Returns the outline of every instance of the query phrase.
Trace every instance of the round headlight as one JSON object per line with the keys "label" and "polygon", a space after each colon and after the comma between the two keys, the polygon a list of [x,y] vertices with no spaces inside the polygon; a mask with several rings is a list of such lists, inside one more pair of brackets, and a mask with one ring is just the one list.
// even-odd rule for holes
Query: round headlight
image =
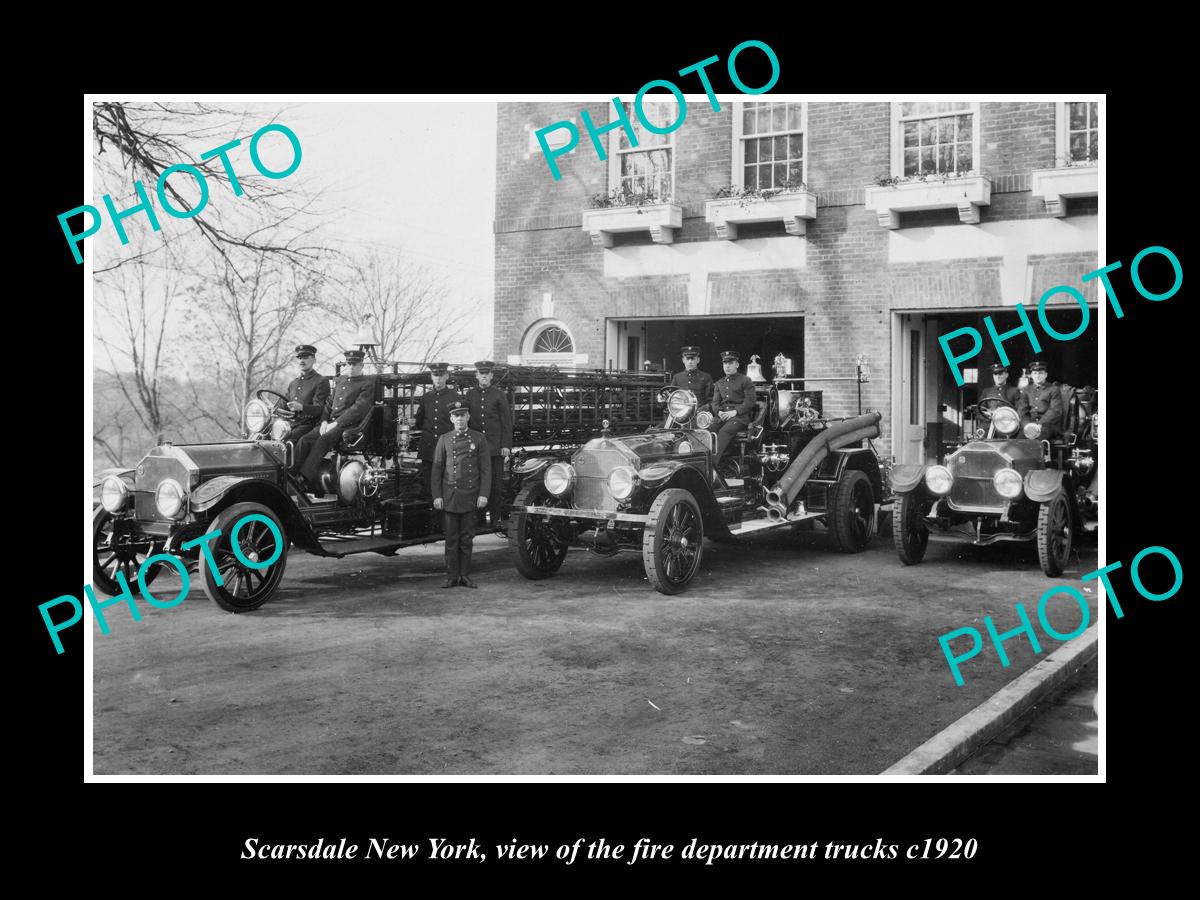
{"label": "round headlight", "polygon": [[1019,419],[1016,410],[1011,407],[1005,406],[1000,406],[992,413],[992,421],[998,431],[1006,435],[1011,435],[1017,431],[1019,424]]}
{"label": "round headlight", "polygon": [[155,504],[158,511],[165,518],[176,518],[184,507],[185,492],[180,484],[172,479],[165,479],[158,487],[155,494]]}
{"label": "round headlight", "polygon": [[712,423],[714,418],[712,413],[708,410],[704,410],[697,415],[696,426],[702,429],[707,429]]}
{"label": "round headlight", "polygon": [[246,405],[244,419],[248,433],[252,435],[263,432],[271,418],[271,410],[267,403],[258,399],[253,399]]}
{"label": "round headlight", "polygon": [[689,419],[695,411],[697,404],[696,394],[689,390],[676,390],[671,393],[668,399],[667,406],[669,414],[676,420],[685,421]]}
{"label": "round headlight", "polygon": [[998,494],[1006,499],[1013,499],[1021,495],[1023,478],[1016,470],[1009,468],[1004,468],[997,471],[993,477],[993,484]]}
{"label": "round headlight", "polygon": [[561,496],[571,489],[575,476],[575,471],[570,464],[559,462],[548,467],[544,476],[544,483],[548,491],[555,496]]}
{"label": "round headlight", "polygon": [[688,454],[694,451],[689,441],[684,440],[679,443],[676,449],[678,454]]}
{"label": "round headlight", "polygon": [[930,491],[936,494],[943,495],[949,492],[953,483],[953,477],[948,469],[944,466],[937,465],[929,467],[925,476],[925,482]]}
{"label": "round headlight", "polygon": [[101,504],[109,513],[114,513],[120,510],[127,502],[129,495],[128,489],[124,481],[115,475],[109,475],[102,481],[101,490]]}
{"label": "round headlight", "polygon": [[1024,427],[1024,434],[1027,439],[1038,439],[1042,431],[1040,424],[1031,422]]}
{"label": "round headlight", "polygon": [[284,440],[290,433],[292,429],[291,424],[282,418],[276,418],[271,426],[271,436],[273,440],[280,441]]}
{"label": "round headlight", "polygon": [[633,469],[627,466],[617,466],[610,474],[607,480],[608,487],[614,497],[619,500],[626,500],[631,496],[638,482],[638,475]]}

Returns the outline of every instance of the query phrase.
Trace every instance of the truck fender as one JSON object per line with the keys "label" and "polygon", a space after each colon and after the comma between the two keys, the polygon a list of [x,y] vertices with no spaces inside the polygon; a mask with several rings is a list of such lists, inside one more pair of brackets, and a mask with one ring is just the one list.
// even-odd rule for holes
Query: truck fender
{"label": "truck fender", "polygon": [[896,464],[891,471],[891,479],[893,492],[898,494],[911,492],[923,483],[927,467],[925,464]]}
{"label": "truck fender", "polygon": [[650,489],[656,495],[664,490],[674,488],[686,490],[694,497],[701,510],[706,533],[711,530],[724,527],[713,494],[711,484],[692,466],[682,462],[668,460],[647,465],[639,474],[644,487]]}
{"label": "truck fender", "polygon": [[287,494],[273,483],[258,478],[229,475],[214,478],[199,485],[189,496],[189,505],[193,511],[208,512],[213,516],[234,503],[246,501],[260,503],[270,508],[283,523],[287,532],[286,536],[293,544],[306,550],[320,550],[319,540]]}
{"label": "truck fender", "polygon": [[856,470],[864,472],[867,476],[870,482],[876,503],[881,503],[883,499],[883,490],[882,477],[878,460],[874,450],[869,447],[862,448],[842,448],[832,451],[832,455],[840,456],[843,461],[838,467],[838,480],[846,470]]}
{"label": "truck fender", "polygon": [[1062,483],[1063,471],[1056,469],[1035,469],[1026,473],[1024,480],[1024,490],[1029,499],[1041,503],[1048,501],[1057,491]]}

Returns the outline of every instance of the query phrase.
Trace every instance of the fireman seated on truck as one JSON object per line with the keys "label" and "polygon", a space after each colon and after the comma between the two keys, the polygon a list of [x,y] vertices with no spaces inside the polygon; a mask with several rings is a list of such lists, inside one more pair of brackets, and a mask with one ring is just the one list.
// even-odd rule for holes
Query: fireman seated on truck
{"label": "fireman seated on truck", "polygon": [[717,433],[717,448],[714,464],[723,457],[730,443],[738,432],[749,427],[751,418],[756,402],[756,390],[754,382],[746,375],[738,371],[740,364],[740,357],[737,351],[727,350],[722,352],[721,357],[725,375],[713,384],[713,395],[709,407],[714,416],[714,420],[708,429]]}

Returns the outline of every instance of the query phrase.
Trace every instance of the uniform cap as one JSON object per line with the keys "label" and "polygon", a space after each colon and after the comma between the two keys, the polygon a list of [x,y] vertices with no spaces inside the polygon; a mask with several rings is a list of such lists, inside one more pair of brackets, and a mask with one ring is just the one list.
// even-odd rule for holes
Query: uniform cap
{"label": "uniform cap", "polygon": [[722,362],[730,361],[731,360],[740,362],[740,356],[737,350],[728,350],[722,351],[721,356]]}
{"label": "uniform cap", "polygon": [[475,362],[476,372],[485,374],[493,371],[495,367],[495,362],[488,360],[484,360]]}
{"label": "uniform cap", "polygon": [[700,356],[700,348],[696,346],[685,346],[681,348],[681,356]]}
{"label": "uniform cap", "polygon": [[469,415],[469,409],[460,402],[462,401],[455,401],[448,412],[451,417],[459,417]]}
{"label": "uniform cap", "polygon": [[991,365],[991,373],[998,374],[1003,372],[1007,374],[1008,370],[1007,367],[1002,365],[998,362],[996,362]]}
{"label": "uniform cap", "polygon": [[311,345],[303,344],[295,346],[295,356],[298,357],[305,355],[316,355],[316,348]]}
{"label": "uniform cap", "polygon": [[443,362],[435,362],[429,364],[429,369],[432,374],[443,374],[447,372],[448,368],[448,364]]}
{"label": "uniform cap", "polygon": [[1029,364],[1029,372],[1038,371],[1049,371],[1045,363],[1039,360],[1035,360]]}
{"label": "uniform cap", "polygon": [[365,355],[363,351],[359,349],[352,349],[344,351],[345,358],[349,363],[361,362],[365,359]]}

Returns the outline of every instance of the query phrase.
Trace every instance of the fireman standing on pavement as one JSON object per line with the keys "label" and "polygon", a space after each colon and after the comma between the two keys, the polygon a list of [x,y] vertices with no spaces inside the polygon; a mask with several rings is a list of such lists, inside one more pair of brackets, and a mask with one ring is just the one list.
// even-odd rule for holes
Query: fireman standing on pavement
{"label": "fireman standing on pavement", "polygon": [[469,411],[459,400],[450,410],[454,430],[438,438],[432,463],[433,508],[444,511],[445,554],[447,573],[442,588],[450,588],[460,584],[469,588],[478,587],[469,576],[475,526],[476,511],[487,507],[491,480],[491,458],[485,434],[468,428]]}
{"label": "fireman standing on pavement", "polygon": [[454,390],[448,387],[448,363],[436,362],[429,365],[433,388],[423,393],[415,416],[414,427],[420,430],[418,457],[421,462],[424,492],[426,496],[432,496],[432,467],[435,447],[440,436],[451,431],[453,427],[450,418],[450,410],[456,404],[461,405],[463,398]]}
{"label": "fireman standing on pavement", "polygon": [[[513,438],[513,416],[507,397],[506,391],[492,384],[496,364],[489,360],[475,362],[478,385],[466,391],[466,400],[470,416],[469,421],[485,434],[491,457],[491,480],[488,495],[489,501],[488,510],[493,528],[500,521],[501,483],[504,472],[504,461],[510,455]],[[479,524],[486,524],[481,511]]]}

